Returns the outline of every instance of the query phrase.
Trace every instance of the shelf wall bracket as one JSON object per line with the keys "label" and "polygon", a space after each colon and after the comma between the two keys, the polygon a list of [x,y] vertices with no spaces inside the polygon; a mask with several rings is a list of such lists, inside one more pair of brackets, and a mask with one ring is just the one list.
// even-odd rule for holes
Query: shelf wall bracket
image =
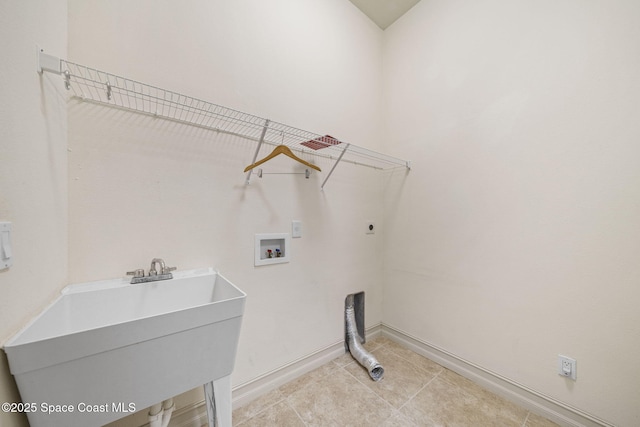
{"label": "shelf wall bracket", "polygon": [[42,75],[44,71],[53,72],[57,74],[61,74],[61,62],[60,58],[44,53],[44,50],[38,46],[36,46],[37,52],[37,72]]}
{"label": "shelf wall bracket", "polygon": [[[256,162],[260,149],[263,143],[270,121],[269,119],[266,119],[265,122],[256,150],[253,157],[252,164]],[[247,186],[250,182],[250,178],[253,171],[253,169],[252,169],[248,171],[246,179],[246,184]]]}
{"label": "shelf wall bracket", "polygon": [[344,155],[348,149],[350,145],[351,144],[347,143],[344,149],[341,153],[331,169],[325,178],[321,186],[321,190],[323,190],[325,185],[327,181],[334,171],[339,162],[341,161]]}

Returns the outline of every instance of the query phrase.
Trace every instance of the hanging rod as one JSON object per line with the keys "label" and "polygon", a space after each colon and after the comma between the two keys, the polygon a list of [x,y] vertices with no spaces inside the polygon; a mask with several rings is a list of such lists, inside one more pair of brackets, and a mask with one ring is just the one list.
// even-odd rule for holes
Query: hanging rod
{"label": "hanging rod", "polygon": [[305,172],[265,172],[260,168],[256,169],[255,168],[256,174],[260,179],[264,176],[262,175],[304,175],[306,179],[309,179],[311,172],[309,169],[305,169]]}
{"label": "hanging rod", "polygon": [[283,144],[300,153],[336,161],[324,181],[322,188],[338,163],[343,162],[383,170],[400,167],[410,169],[410,162],[337,140],[337,144],[316,150],[305,147],[302,143],[323,139],[322,135],[307,131],[175,92],[157,87],[61,59],[45,53],[38,47],[37,68],[39,73],[45,71],[63,75],[66,89],[71,91],[74,97],[82,100],[149,115],[227,134],[238,136],[272,146]]}

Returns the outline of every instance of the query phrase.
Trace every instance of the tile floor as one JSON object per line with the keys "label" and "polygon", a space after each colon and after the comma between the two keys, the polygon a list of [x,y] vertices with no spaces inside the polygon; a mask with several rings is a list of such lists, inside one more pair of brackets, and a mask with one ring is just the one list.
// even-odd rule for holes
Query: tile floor
{"label": "tile floor", "polygon": [[442,426],[479,427],[483,426],[548,427],[557,425],[483,389],[465,378],[381,336],[368,342],[365,346],[385,368],[385,378],[378,382],[372,381],[365,370],[348,354],[343,355],[307,374],[270,392],[233,412],[233,425],[239,427],[268,426]]}

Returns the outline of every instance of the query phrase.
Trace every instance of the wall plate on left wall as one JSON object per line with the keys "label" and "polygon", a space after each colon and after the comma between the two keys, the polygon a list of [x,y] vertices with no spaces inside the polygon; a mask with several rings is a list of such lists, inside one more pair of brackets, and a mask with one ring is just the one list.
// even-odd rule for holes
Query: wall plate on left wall
{"label": "wall plate on left wall", "polygon": [[11,235],[11,222],[0,222],[0,270],[9,268],[12,264],[12,251],[10,233]]}

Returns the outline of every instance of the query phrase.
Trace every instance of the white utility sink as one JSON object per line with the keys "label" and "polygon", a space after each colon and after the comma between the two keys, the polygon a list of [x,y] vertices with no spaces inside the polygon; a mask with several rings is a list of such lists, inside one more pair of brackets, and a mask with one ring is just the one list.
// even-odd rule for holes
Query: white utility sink
{"label": "white utility sink", "polygon": [[32,405],[27,415],[32,427],[48,426],[81,427],[102,425],[201,385],[223,379],[223,399],[230,405],[230,375],[233,369],[246,295],[212,268],[173,272],[173,279],[132,285],[125,278],[67,286],[55,301],[4,346],[11,372],[15,377],[23,403]]}

